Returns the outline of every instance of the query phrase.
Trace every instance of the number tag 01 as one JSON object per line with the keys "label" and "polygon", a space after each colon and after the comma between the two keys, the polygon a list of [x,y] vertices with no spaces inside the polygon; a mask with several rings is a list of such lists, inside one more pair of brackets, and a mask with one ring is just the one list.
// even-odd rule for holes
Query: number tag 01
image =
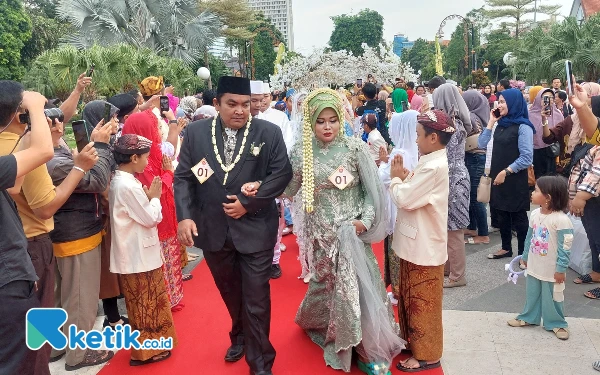
{"label": "number tag 01", "polygon": [[213,175],[214,172],[204,157],[198,164],[196,164],[193,168],[192,166],[192,171],[197,179],[202,184],[209,178]]}
{"label": "number tag 01", "polygon": [[351,173],[342,166],[339,166],[336,170],[329,178],[329,179],[338,189],[342,190],[346,188],[354,179]]}

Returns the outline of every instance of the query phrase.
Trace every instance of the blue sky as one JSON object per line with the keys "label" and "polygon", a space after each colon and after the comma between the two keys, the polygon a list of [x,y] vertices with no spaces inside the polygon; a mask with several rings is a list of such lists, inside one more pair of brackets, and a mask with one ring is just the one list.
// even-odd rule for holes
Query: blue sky
{"label": "blue sky", "polygon": [[[294,24],[294,36],[295,50],[301,53],[310,53],[314,47],[321,47],[326,45],[333,29],[333,23],[329,17],[334,15],[356,13],[366,7],[377,11],[384,16],[384,38],[388,41],[392,41],[395,34],[400,33],[406,34],[411,41],[420,37],[431,40],[434,38],[441,22],[447,15],[454,14],[464,15],[472,9],[482,7],[484,0],[462,0],[458,1],[440,0],[403,1],[399,2],[391,0],[327,0],[293,0]],[[544,4],[562,4],[561,14],[568,15],[572,6],[573,0],[539,0]],[[449,37],[459,21],[448,22],[444,30],[446,37]]]}

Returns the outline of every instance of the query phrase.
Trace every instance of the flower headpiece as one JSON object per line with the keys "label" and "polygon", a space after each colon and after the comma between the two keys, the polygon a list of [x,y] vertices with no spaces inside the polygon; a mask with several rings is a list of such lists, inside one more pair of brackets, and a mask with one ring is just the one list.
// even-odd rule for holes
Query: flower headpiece
{"label": "flower headpiece", "polygon": [[[312,142],[314,135],[314,125],[320,113],[327,108],[332,108],[336,113],[340,122],[344,119],[343,115],[341,98],[333,89],[323,88],[314,91],[308,95],[303,104],[304,121],[303,126],[303,183],[302,196],[304,209],[309,213],[313,211],[314,195],[314,177],[313,154],[313,147]],[[340,132],[338,136],[343,135],[343,127],[340,125]]]}

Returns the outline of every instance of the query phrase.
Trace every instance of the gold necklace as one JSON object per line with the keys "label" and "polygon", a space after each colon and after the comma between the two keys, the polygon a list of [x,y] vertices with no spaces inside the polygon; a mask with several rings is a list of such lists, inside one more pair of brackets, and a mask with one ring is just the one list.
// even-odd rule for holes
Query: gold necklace
{"label": "gold necklace", "polygon": [[216,156],[217,161],[220,165],[225,174],[223,185],[225,185],[228,177],[228,173],[233,170],[235,166],[239,161],[241,157],[246,141],[249,131],[252,119],[250,114],[243,137],[242,143],[237,155],[233,162],[229,166],[225,166],[222,161],[222,159],[218,151],[216,140],[216,124],[217,118],[219,114],[213,118],[212,127],[212,139],[213,149]]}

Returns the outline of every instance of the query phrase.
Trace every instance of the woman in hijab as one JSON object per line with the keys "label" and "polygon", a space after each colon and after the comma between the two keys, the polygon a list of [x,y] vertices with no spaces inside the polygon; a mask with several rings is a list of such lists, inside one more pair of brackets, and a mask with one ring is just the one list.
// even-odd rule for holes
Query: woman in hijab
{"label": "woman in hijab", "polygon": [[[472,237],[467,240],[467,244],[485,244],[489,243],[489,230],[487,220],[487,211],[486,204],[477,201],[477,190],[482,176],[484,172],[486,160],[486,149],[476,148],[465,152],[465,163],[469,173],[471,185],[469,211],[469,225],[465,234]],[[484,127],[488,124],[490,115],[488,99],[476,90],[469,90],[462,95],[470,112],[470,116],[473,135],[481,133]]]}
{"label": "woman in hijab", "polygon": [[423,103],[424,101],[422,96],[418,95],[414,95],[410,103],[410,110],[421,112],[422,106],[423,108]]}
{"label": "woman in hijab", "polygon": [[[106,229],[101,244],[101,259],[100,292],[99,297],[102,301],[104,311],[106,315],[103,325],[105,327],[109,326],[114,327],[118,324],[128,324],[128,319],[120,315],[117,303],[117,297],[122,294],[120,287],[117,274],[110,273],[110,259],[111,235],[109,217],[108,191],[99,195],[102,208],[102,213],[103,225]],[[83,110],[82,117],[85,121],[89,134],[91,134],[94,128],[104,118],[105,104],[108,102],[98,100],[87,103]],[[110,144],[114,144],[119,123],[116,119],[119,113],[119,109],[115,106],[111,106],[111,115],[115,126],[112,131],[111,141]],[[110,168],[114,171],[117,165],[113,164]],[[110,162],[114,162],[113,157]]]}
{"label": "woman in hijab", "polygon": [[182,272],[181,259],[182,247],[177,238],[177,221],[175,211],[173,184],[173,168],[169,157],[164,156],[161,147],[161,139],[158,128],[158,120],[151,110],[147,110],[132,115],[127,119],[123,128],[122,134],[134,134],[142,136],[152,141],[148,164],[144,172],[135,176],[143,185],[150,186],[155,177],[160,177],[163,183],[162,192],[160,199],[163,219],[158,226],[159,239],[164,260],[163,271],[172,311],[180,311],[185,306],[182,302],[183,296]]}
{"label": "woman in hijab", "polygon": [[391,301],[395,306],[399,295],[400,279],[400,259],[396,254],[392,248],[394,225],[395,227],[397,209],[389,196],[388,190],[391,183],[390,171],[391,163],[388,161],[399,154],[403,156],[404,164],[405,168],[412,171],[417,166],[419,156],[418,147],[416,142],[417,134],[416,130],[418,111],[412,110],[401,113],[396,113],[392,118],[390,124],[390,136],[395,145],[389,156],[386,150],[380,150],[380,155],[379,176],[385,187],[385,193],[388,204],[390,214],[390,218],[387,229],[387,236],[384,243],[385,253],[385,266],[384,266],[386,286],[391,285]]}
{"label": "woman in hijab", "polygon": [[384,188],[378,177],[377,167],[360,139],[345,136],[342,125],[343,111],[339,95],[331,89],[319,89],[312,92],[304,102],[303,139],[293,150],[291,159],[294,176],[285,192],[289,197],[301,193],[304,215],[301,237],[300,259],[308,259],[311,276],[307,292],[298,310],[295,321],[323,351],[326,364],[349,373],[354,349],[359,355],[359,368],[369,375],[387,374],[393,358],[404,348],[394,316],[371,245],[384,239],[388,223],[387,202],[384,198]]}
{"label": "woman in hijab", "polygon": [[457,87],[452,84],[444,83],[433,92],[433,98],[436,109],[442,110],[453,119],[456,130],[446,147],[449,167],[450,190],[448,216],[448,261],[446,265],[446,270],[449,274],[449,279],[443,283],[445,288],[457,287],[466,285],[465,271],[466,265],[466,258],[464,236],[464,230],[469,226],[470,176],[465,164],[465,147],[466,139],[472,128],[469,110]]}
{"label": "woman in hijab", "polygon": [[394,112],[398,113],[402,113],[404,111],[403,102],[406,107],[410,106],[409,105],[408,96],[407,91],[401,88],[396,88],[391,94]]}
{"label": "woman in hijab", "polygon": [[530,205],[530,199],[527,170],[533,160],[533,136],[535,132],[534,125],[529,121],[526,103],[519,89],[508,89],[499,93],[498,108],[501,116],[497,119],[492,112],[487,127],[479,137],[479,148],[486,148],[490,140],[494,123],[498,123],[494,133],[490,175],[494,182],[491,188],[491,195],[490,206],[496,209],[502,241],[502,248],[494,254],[489,254],[488,259],[498,259],[513,256],[512,245],[512,226],[516,229],[518,241],[518,256],[523,253],[529,224],[527,215]]}
{"label": "woman in hijab", "polygon": [[554,104],[554,93],[551,88],[539,90],[533,100],[532,104],[529,109],[529,119],[534,126],[535,132],[533,143],[534,152],[533,157],[534,172],[536,179],[543,176],[556,173],[556,157],[560,155],[555,155],[552,147],[543,141],[544,132],[543,128],[551,129],[564,120],[561,112]]}
{"label": "woman in hijab", "polygon": [[177,112],[177,117],[186,117],[189,121],[193,120],[194,113],[196,112],[198,104],[198,100],[193,96],[188,96],[181,99]]}

